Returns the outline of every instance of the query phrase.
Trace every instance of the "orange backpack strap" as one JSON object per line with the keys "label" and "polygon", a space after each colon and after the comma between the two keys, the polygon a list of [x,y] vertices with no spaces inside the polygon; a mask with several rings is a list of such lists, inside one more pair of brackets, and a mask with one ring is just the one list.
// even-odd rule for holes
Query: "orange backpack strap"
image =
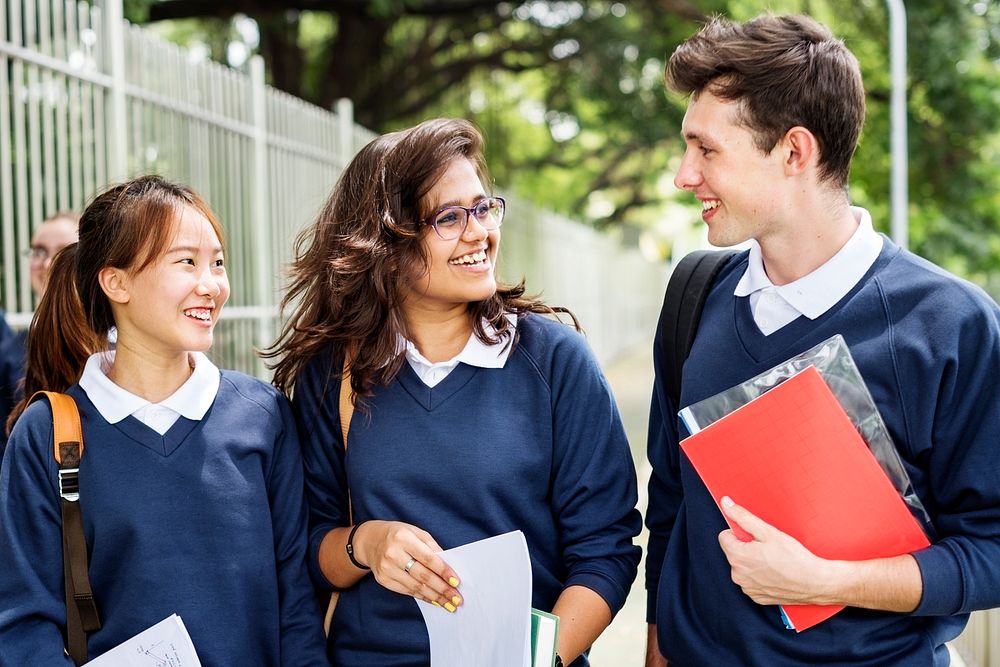
{"label": "orange backpack strap", "polygon": [[41,390],[32,396],[29,403],[44,397],[49,401],[53,420],[53,455],[59,466],[59,491],[61,500],[62,518],[64,579],[67,613],[67,652],[78,666],[87,662],[87,633],[100,629],[101,625],[90,583],[86,544],[79,504],[79,467],[84,449],[80,416],[75,400],[69,395]]}
{"label": "orange backpack strap", "polygon": [[341,385],[339,395],[339,410],[340,422],[343,439],[343,444],[345,451],[347,447],[347,437],[354,409],[353,394],[351,383],[352,378],[349,366],[345,360],[341,381]]}
{"label": "orange backpack strap", "polygon": [[54,444],[54,455],[61,468],[78,468],[84,447],[81,423],[78,409],[73,398],[66,394],[47,391],[39,391],[34,394],[29,402],[33,402],[44,396],[48,400],[53,414]]}

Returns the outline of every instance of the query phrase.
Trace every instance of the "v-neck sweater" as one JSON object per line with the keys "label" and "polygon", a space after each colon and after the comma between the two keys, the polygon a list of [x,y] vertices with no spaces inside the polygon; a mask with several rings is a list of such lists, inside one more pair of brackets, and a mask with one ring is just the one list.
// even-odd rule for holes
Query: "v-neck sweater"
{"label": "v-neck sweater", "polygon": [[[516,529],[524,532],[533,568],[532,606],[549,611],[565,587],[578,584],[599,593],[614,613],[621,607],[635,576],[640,554],[633,541],[640,528],[634,467],[614,398],[585,340],[569,326],[534,315],[525,315],[518,324],[519,339],[504,368],[477,368],[462,363],[434,388],[426,386],[406,363],[392,382],[374,389],[367,415],[357,408],[350,426],[346,456],[341,438],[338,408],[340,370],[331,366],[332,349],[317,357],[296,380],[293,402],[302,435],[310,513],[310,564],[317,584],[330,588],[318,567],[319,544],[331,528],[349,525],[348,486],[354,523],[370,519],[402,521],[428,531],[444,550]],[[341,594],[332,623],[329,656],[336,666],[415,666],[429,663],[428,634],[414,598],[386,590],[370,574]],[[573,666],[588,665],[584,655]]]}
{"label": "v-neck sweater", "polygon": [[[162,436],[130,415],[114,425],[106,422],[78,385],[69,390],[80,408],[85,447],[80,469],[80,505],[88,548],[90,576],[103,627],[88,638],[91,659],[171,614],[181,615],[204,667],[326,665],[321,628],[304,558],[306,516],[299,445],[288,402],[271,386],[236,372],[223,371],[216,400],[200,422],[182,417]],[[44,400],[30,405],[13,430],[0,476],[0,590],[0,666],[67,665],[61,633],[65,620],[57,467],[52,454],[51,410]]]}
{"label": "v-neck sweater", "polygon": [[7,440],[5,424],[7,418],[18,401],[20,392],[18,385],[24,374],[25,345],[26,339],[25,332],[13,332],[5,320],[5,312],[0,308],[0,417],[3,421],[0,430],[0,459]]}
{"label": "v-neck sweater", "polygon": [[886,240],[878,258],[857,286],[815,321],[802,316],[766,337],[755,324],[747,297],[734,296],[734,289],[747,264],[745,252],[725,266],[708,297],[690,357],[684,367],[680,406],[690,405],[751,378],[838,333],[842,334],[892,437],[915,490],[934,523],[933,546],[914,554],[923,580],[923,596],[916,610],[908,615],[849,608],[801,634],[786,630],[776,607],[756,604],[731,582],[730,568],[716,537],[727,526],[710,493],[678,446],[679,438],[687,435],[663,386],[663,374],[656,374],[647,451],[653,468],[646,521],[650,531],[646,570],[649,622],[657,624],[659,646],[672,665],[789,665],[793,664],[882,665],[946,665],[948,658],[944,642],[958,636],[972,610],[1000,606],[1000,439],[1000,401],[995,400],[1000,364],[1000,309],[981,289],[957,278]]}

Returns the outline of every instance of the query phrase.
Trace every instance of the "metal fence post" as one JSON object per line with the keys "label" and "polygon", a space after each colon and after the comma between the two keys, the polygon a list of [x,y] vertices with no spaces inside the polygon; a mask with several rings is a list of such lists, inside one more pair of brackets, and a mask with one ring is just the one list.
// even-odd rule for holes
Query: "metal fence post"
{"label": "metal fence post", "polygon": [[335,111],[337,116],[338,132],[338,141],[341,154],[345,156],[344,167],[353,156],[355,152],[353,143],[353,133],[354,129],[353,116],[353,104],[351,100],[346,98],[339,98],[336,103],[336,107]]}
{"label": "metal fence post", "polygon": [[105,49],[106,59],[105,67],[111,78],[111,84],[108,92],[109,98],[109,113],[105,124],[108,147],[107,157],[108,181],[115,182],[125,179],[128,175],[128,138],[126,94],[124,27],[123,0],[103,0],[102,5],[103,25],[106,40]]}
{"label": "metal fence post", "polygon": [[[259,348],[270,345],[274,338],[274,315],[272,311],[275,304],[272,269],[269,235],[270,210],[268,174],[268,151],[266,107],[265,63],[261,56],[255,55],[250,58],[250,79],[253,113],[254,172],[253,177],[253,226],[251,234],[254,246],[254,259],[258,269],[255,273],[257,302],[263,312],[259,315],[257,331]],[[257,357],[258,375],[263,376],[266,372],[262,360]]]}
{"label": "metal fence post", "polygon": [[891,119],[891,231],[893,240],[904,249],[908,247],[908,168],[907,123],[907,63],[906,45],[907,39],[906,10],[902,0],[887,0],[889,12],[890,34],[890,64],[892,84],[890,113]]}

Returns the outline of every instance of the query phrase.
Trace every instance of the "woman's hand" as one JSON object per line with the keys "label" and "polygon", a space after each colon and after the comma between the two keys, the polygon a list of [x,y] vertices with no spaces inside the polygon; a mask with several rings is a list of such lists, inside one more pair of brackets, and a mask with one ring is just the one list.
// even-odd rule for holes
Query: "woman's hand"
{"label": "woman's hand", "polygon": [[460,582],[457,575],[438,555],[442,550],[429,533],[415,526],[401,522],[370,520],[358,527],[353,542],[354,549],[359,561],[371,568],[373,575],[380,585],[390,590],[426,601],[454,612],[463,600],[457,588]]}

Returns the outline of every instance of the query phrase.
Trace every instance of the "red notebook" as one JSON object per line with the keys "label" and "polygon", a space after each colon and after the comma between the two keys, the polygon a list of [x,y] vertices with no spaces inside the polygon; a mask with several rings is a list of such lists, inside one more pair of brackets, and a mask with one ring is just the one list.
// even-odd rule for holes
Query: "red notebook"
{"label": "red notebook", "polygon": [[[810,367],[679,443],[718,504],[726,495],[768,523],[797,539],[813,553],[826,559],[859,560],[894,556],[916,551],[929,545],[926,535],[815,367]],[[843,606],[784,605],[783,613],[795,631],[802,631],[838,613]],[[730,523],[738,538],[749,542],[750,535]]]}

